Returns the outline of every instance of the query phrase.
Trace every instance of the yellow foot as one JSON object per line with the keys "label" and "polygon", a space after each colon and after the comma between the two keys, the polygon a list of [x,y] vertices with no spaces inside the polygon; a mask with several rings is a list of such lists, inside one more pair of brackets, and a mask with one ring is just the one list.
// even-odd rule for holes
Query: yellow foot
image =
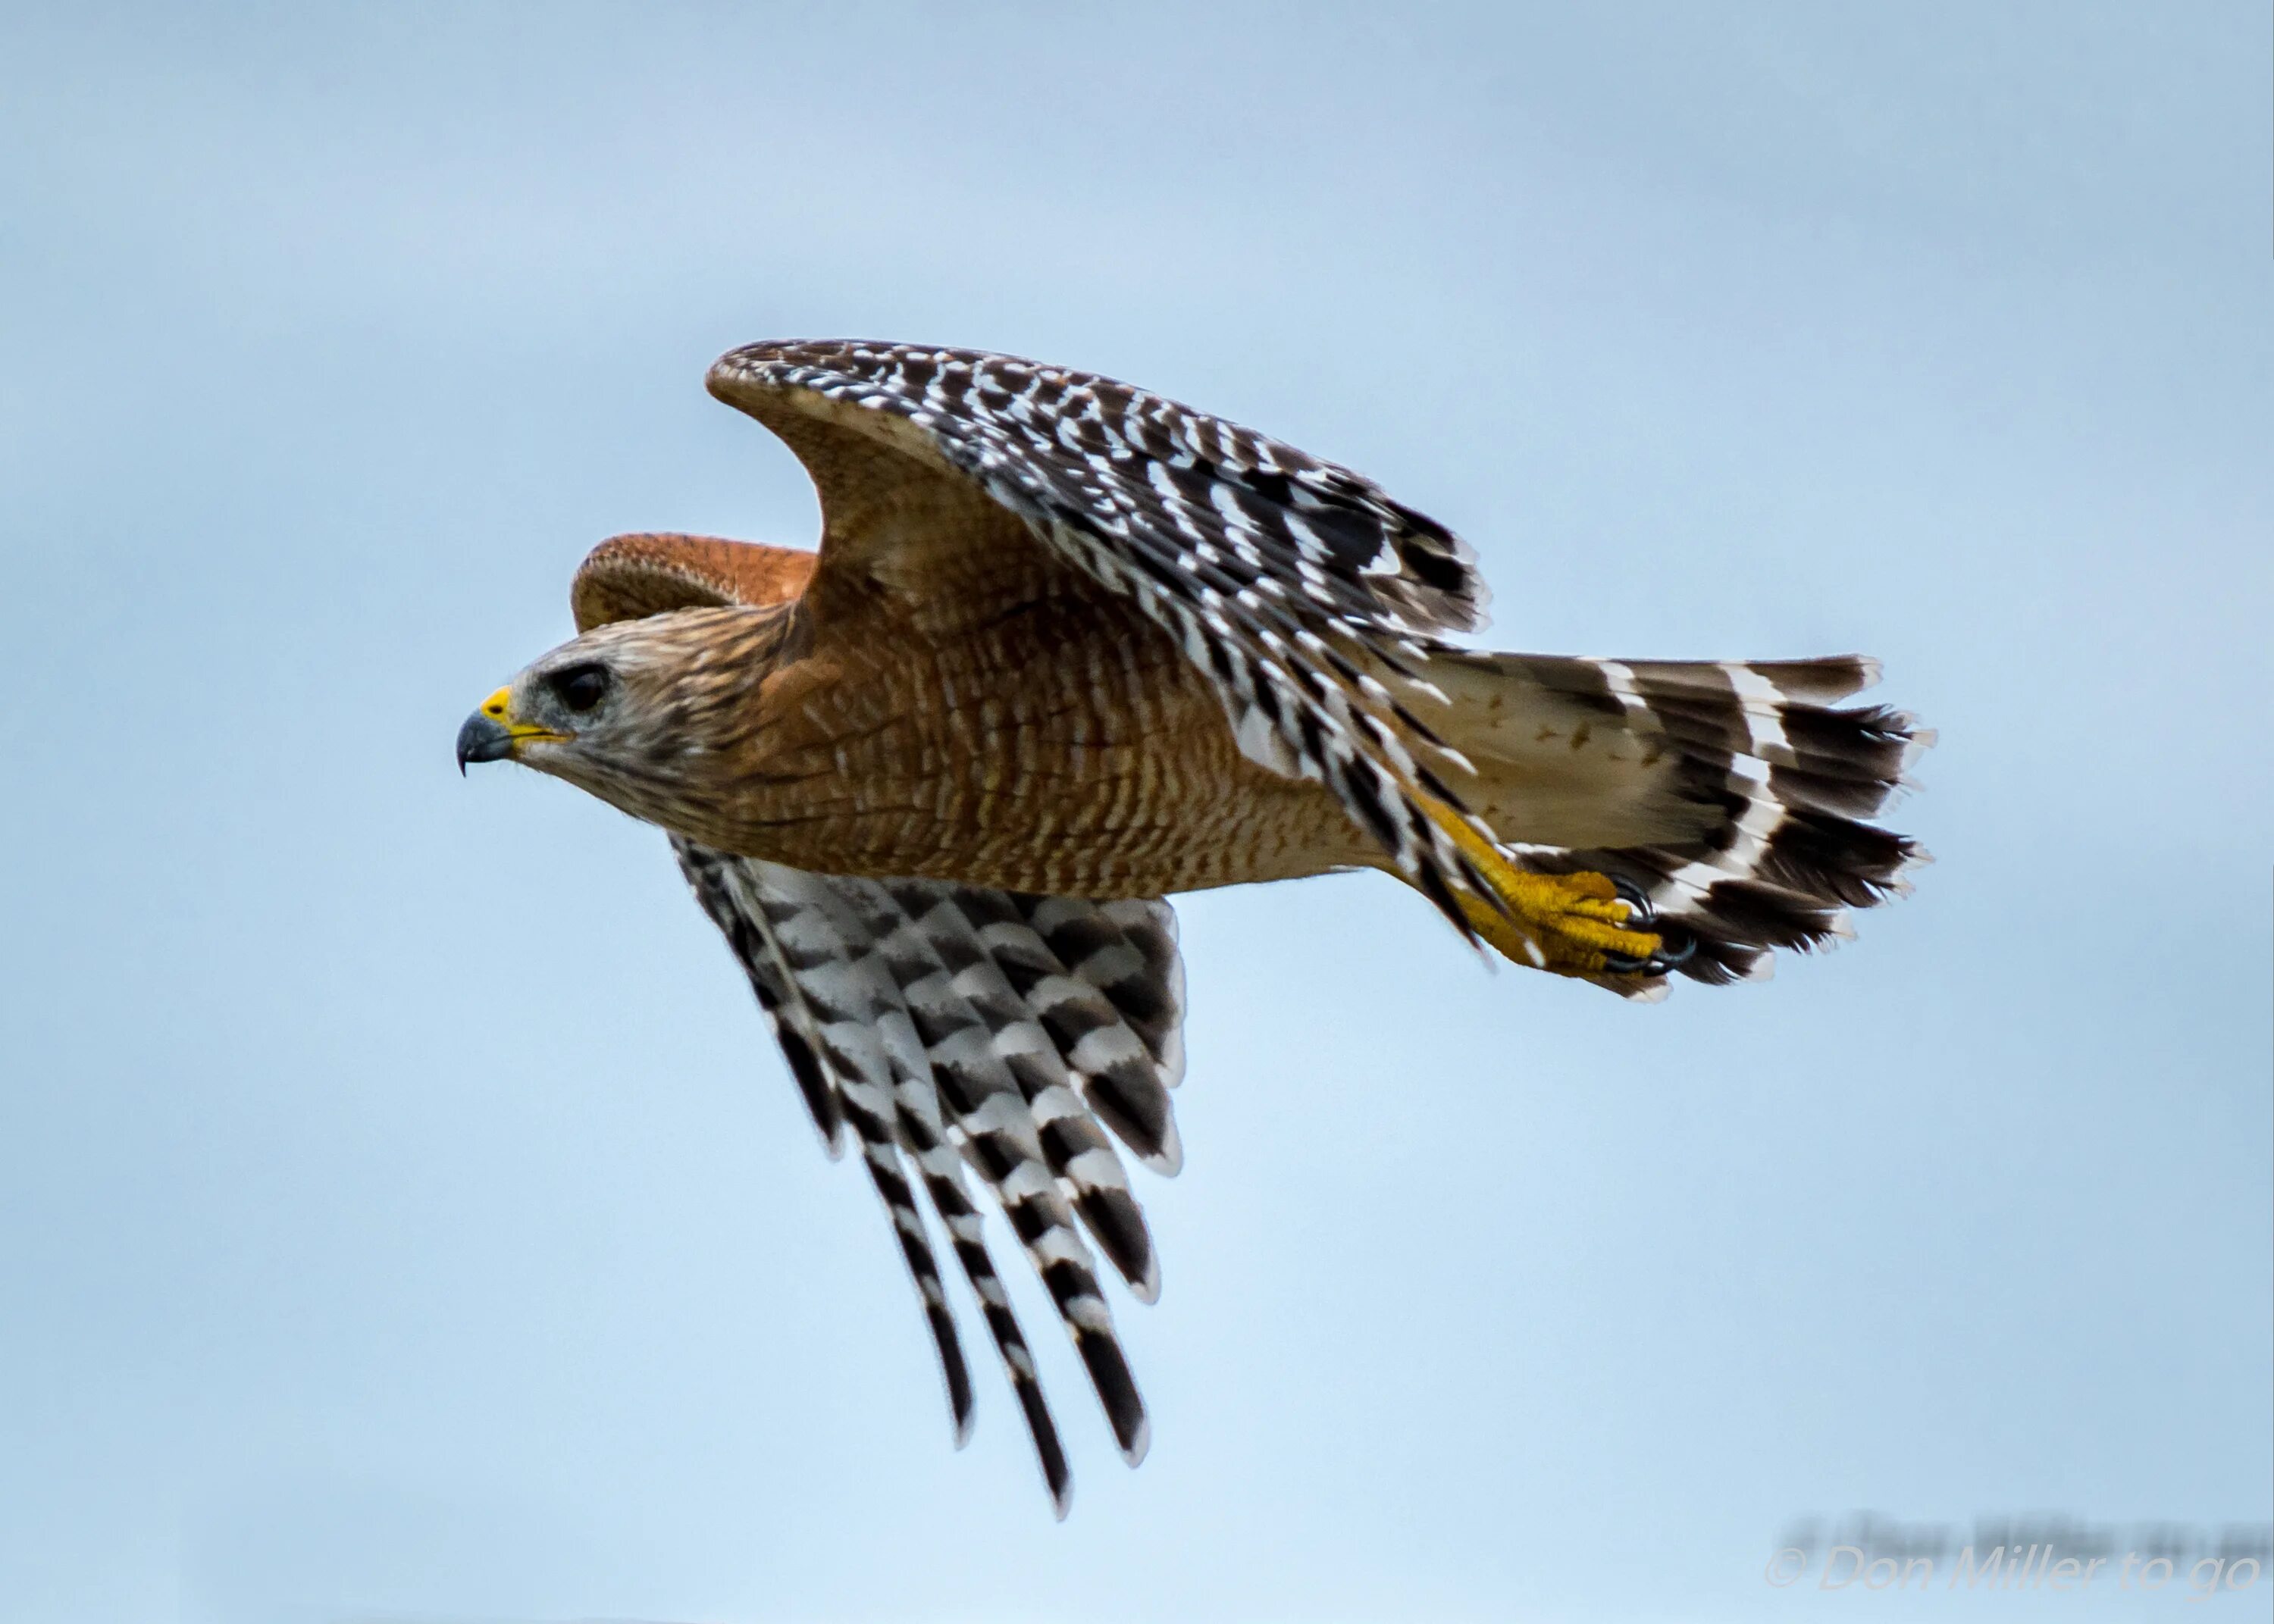
{"label": "yellow foot", "polygon": [[1638,911],[1608,875],[1590,871],[1558,876],[1520,870],[1450,808],[1431,802],[1429,813],[1454,840],[1495,895],[1493,898],[1462,891],[1457,897],[1464,914],[1478,935],[1512,961],[1569,975],[1658,975],[1689,955],[1657,931],[1629,928]]}
{"label": "yellow foot", "polygon": [[1480,936],[1513,961],[1566,974],[1652,974],[1668,944],[1660,933],[1627,928],[1635,912],[1608,876],[1593,871],[1563,876],[1536,875],[1515,869],[1502,862],[1497,873],[1487,871],[1507,912],[1472,894],[1460,895],[1462,909]]}

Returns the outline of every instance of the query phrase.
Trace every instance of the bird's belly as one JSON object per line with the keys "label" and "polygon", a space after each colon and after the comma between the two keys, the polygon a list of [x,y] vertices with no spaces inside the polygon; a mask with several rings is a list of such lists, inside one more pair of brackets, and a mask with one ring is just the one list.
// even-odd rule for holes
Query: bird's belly
{"label": "bird's belly", "polygon": [[1094,599],[1074,613],[1039,608],[967,635],[888,653],[779,695],[768,773],[742,801],[729,848],[820,872],[935,878],[1014,890],[1090,896],[1141,896],[1314,874],[1377,861],[1377,854],[1322,786],[1276,775],[1241,756],[1214,689],[1163,635],[1132,613],[1110,617],[1103,628]]}

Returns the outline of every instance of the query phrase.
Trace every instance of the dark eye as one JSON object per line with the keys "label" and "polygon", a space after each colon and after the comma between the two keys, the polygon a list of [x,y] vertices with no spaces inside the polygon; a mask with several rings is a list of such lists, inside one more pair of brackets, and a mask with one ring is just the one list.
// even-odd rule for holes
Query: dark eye
{"label": "dark eye", "polygon": [[572,712],[583,713],[590,710],[599,703],[607,691],[611,679],[606,667],[598,664],[587,664],[567,668],[546,676],[548,685],[565,707]]}

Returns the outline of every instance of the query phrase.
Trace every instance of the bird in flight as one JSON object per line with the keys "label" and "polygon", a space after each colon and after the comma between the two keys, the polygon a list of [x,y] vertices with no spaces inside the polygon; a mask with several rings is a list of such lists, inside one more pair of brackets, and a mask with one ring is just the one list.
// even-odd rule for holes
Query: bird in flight
{"label": "bird in flight", "polygon": [[1143,1302],[1156,1297],[1159,1267],[1123,1155],[1171,1174],[1182,1158],[1169,1094],[1182,1075],[1183,979],[1170,892],[1368,868],[1416,889],[1465,938],[1518,963],[1648,1000],[1675,974],[1711,984],[1765,975],[1773,952],[1849,936],[1848,914],[1903,891],[1916,845],[1871,823],[1930,736],[1902,711],[1836,704],[1877,680],[1866,658],[1734,663],[1585,658],[1473,651],[1446,639],[1480,626],[1487,593],[1465,543],[1351,470],[1121,382],[1005,356],[879,342],[785,340],[734,350],[712,365],[708,387],[787,441],[819,489],[823,532],[817,553],[677,533],[617,536],[587,556],[570,588],[577,637],[532,662],[465,721],[459,764],[510,759],[564,780],[667,832],[685,877],[742,965],[830,1153],[850,1139],[886,1208],[935,1342],[959,1445],[969,1435],[973,1387],[934,1237],[943,1233],[1023,1411],[1058,1515],[1070,1504],[1069,1463],[982,1222],[983,1185],[1048,1290],[1128,1462],[1147,1451],[1148,1415],[1118,1340],[1096,1256]]}

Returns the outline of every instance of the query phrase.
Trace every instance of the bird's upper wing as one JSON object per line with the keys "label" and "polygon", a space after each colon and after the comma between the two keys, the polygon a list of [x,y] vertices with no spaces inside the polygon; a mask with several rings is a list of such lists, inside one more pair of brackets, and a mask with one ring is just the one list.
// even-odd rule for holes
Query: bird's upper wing
{"label": "bird's upper wing", "polygon": [[1461,801],[1435,769],[1459,761],[1414,710],[1420,699],[1440,697],[1419,670],[1436,634],[1479,625],[1485,592],[1465,544],[1354,473],[1251,432],[1111,380],[977,352],[844,341],[758,343],[725,355],[708,374],[712,393],[757,417],[792,446],[819,487],[825,521],[821,563],[806,599],[825,628],[834,606],[889,602],[916,624],[951,632],[957,616],[987,614],[1072,582],[1133,599],[1214,682],[1244,754],[1276,771],[1320,780],[1465,934],[1455,889],[1495,896],[1471,863]]}
{"label": "bird's upper wing", "polygon": [[[990,1254],[966,1167],[993,1193],[1068,1327],[1125,1455],[1133,1462],[1147,1448],[1147,1417],[1098,1282],[1093,1244],[1144,1301],[1157,1294],[1159,1272],[1149,1234],[1114,1140],[1160,1173],[1175,1173],[1182,1156],[1168,1092],[1181,1078],[1182,973],[1173,911],[1161,900],[1090,901],[922,881],[885,882],[816,874],[673,839],[683,873],[745,972],[824,1140],[834,1155],[849,1129],[894,1229],[936,1342],[959,1442],[967,1435],[974,1404],[969,1376],[922,1205],[935,1213],[978,1303],[1028,1422],[1056,1507],[1065,1514],[1072,1478],[1030,1351]],[[571,590],[579,626],[706,604],[778,602],[797,595],[813,555],[699,537],[640,535],[614,538],[588,557]]]}

